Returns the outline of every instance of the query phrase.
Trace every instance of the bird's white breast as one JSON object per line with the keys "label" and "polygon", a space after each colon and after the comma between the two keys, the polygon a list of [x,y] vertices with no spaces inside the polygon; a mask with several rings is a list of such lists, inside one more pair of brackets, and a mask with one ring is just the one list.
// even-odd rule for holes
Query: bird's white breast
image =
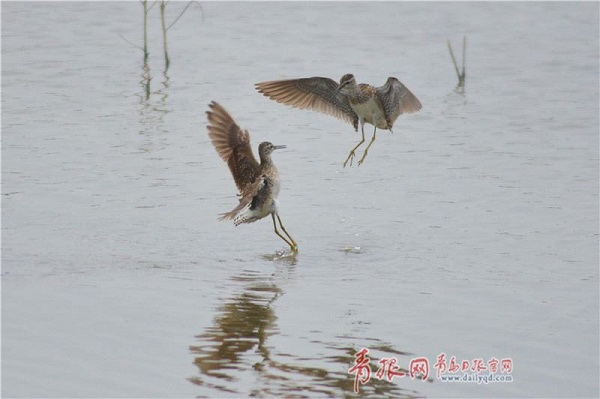
{"label": "bird's white breast", "polygon": [[370,97],[367,101],[360,103],[354,103],[350,102],[350,106],[356,114],[363,118],[365,122],[369,123],[381,129],[386,129],[388,128],[383,111],[379,106],[374,97]]}

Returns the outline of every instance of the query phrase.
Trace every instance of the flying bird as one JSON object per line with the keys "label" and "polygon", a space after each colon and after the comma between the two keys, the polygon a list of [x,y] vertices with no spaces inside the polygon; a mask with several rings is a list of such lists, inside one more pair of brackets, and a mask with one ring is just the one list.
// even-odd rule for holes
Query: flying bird
{"label": "flying bird", "polygon": [[[248,130],[242,130],[224,108],[214,101],[209,104],[210,109],[207,113],[208,121],[208,134],[218,154],[228,165],[239,191],[239,203],[232,211],[221,214],[220,220],[233,220],[236,226],[243,223],[252,223],[271,214],[275,233],[287,243],[293,253],[298,253],[298,247],[296,243],[286,230],[282,223],[279,215],[277,198],[280,190],[280,182],[278,172],[271,158],[271,153],[277,149],[281,149],[287,147],[282,145],[274,145],[269,142],[261,142],[258,148],[260,163],[255,159],[251,146]],[[284,235],[278,230],[277,221]]]}
{"label": "flying bird", "polygon": [[393,134],[392,128],[395,121],[402,113],[413,113],[419,111],[422,107],[421,103],[413,93],[395,77],[389,77],[384,85],[377,87],[367,84],[356,84],[353,74],[345,74],[338,83],[329,78],[321,77],[316,77],[262,82],[255,85],[258,91],[267,97],[280,103],[301,109],[309,109],[336,117],[353,125],[356,132],[360,122],[362,139],[351,151],[344,163],[344,168],[348,162],[352,163],[356,151],[365,141],[364,124],[368,123],[374,126],[374,130],[372,138],[357,165],[363,164],[369,149],[375,140],[377,128],[390,130]]}

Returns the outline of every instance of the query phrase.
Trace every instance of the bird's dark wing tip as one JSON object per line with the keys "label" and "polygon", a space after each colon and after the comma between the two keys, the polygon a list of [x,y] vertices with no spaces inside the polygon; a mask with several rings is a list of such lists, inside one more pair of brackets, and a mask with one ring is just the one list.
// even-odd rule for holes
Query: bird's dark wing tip
{"label": "bird's dark wing tip", "polygon": [[208,106],[209,106],[210,110],[206,111],[206,114],[210,117],[215,111],[216,113],[216,108],[223,108],[220,104],[213,100],[213,101],[210,102]]}

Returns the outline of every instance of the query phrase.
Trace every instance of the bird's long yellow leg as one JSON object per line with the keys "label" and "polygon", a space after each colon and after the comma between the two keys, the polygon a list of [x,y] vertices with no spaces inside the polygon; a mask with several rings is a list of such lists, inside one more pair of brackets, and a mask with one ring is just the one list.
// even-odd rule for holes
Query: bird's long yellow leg
{"label": "bird's long yellow leg", "polygon": [[372,139],[371,140],[365,150],[362,157],[361,158],[358,162],[358,165],[361,165],[364,161],[369,149],[375,140],[376,138],[376,130],[377,128],[375,127]]}
{"label": "bird's long yellow leg", "polygon": [[364,125],[365,124],[361,124],[361,128],[362,138],[360,142],[351,150],[349,155],[345,161],[343,165],[345,167],[348,162],[349,160],[350,162],[350,166],[352,166],[352,161],[355,155],[355,150],[359,147],[365,142]]}
{"label": "bird's long yellow leg", "polygon": [[291,248],[294,253],[298,253],[298,248],[297,244],[291,236],[287,231],[282,223],[280,218],[278,214],[277,213],[277,218],[279,222],[279,224],[281,228],[287,236],[291,242],[292,243]]}
{"label": "bird's long yellow leg", "polygon": [[[277,228],[276,220],[275,218],[275,214],[273,213],[272,215],[274,230],[277,235],[281,238],[290,246],[291,250],[295,253],[297,252],[297,247],[295,243],[296,242],[291,242],[282,235]],[[288,232],[285,233],[289,236]],[[277,216],[278,218],[279,220],[279,216]],[[281,225],[281,220],[280,223]]]}

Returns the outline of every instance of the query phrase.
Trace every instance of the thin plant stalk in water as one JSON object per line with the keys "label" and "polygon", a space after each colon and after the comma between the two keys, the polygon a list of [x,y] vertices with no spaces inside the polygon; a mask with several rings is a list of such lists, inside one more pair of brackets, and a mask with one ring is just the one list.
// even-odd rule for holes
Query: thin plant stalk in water
{"label": "thin plant stalk in water", "polygon": [[462,72],[459,72],[459,70],[450,41],[447,42],[448,47],[458,79],[458,84],[456,89],[464,92],[465,85],[466,71],[465,65],[466,59],[466,37],[463,37],[462,65]]}
{"label": "thin plant stalk in water", "polygon": [[147,34],[147,18],[149,10],[157,3],[153,3],[150,7],[148,7],[147,0],[143,0],[142,2],[144,9],[143,29],[144,41],[143,49],[144,55],[144,65],[147,65],[148,59],[149,58]]}
{"label": "thin plant stalk in water", "polygon": [[165,19],[165,12],[167,1],[162,0],[160,5],[161,19],[161,23],[163,39],[163,45],[165,60],[165,72],[167,71],[170,65],[170,61],[168,53],[167,40],[167,32],[183,15],[187,10],[194,2],[192,1],[189,2],[175,19],[169,26],[166,26]]}
{"label": "thin plant stalk in water", "polygon": [[165,23],[165,13],[166,1],[162,0],[160,6],[161,18],[161,22],[163,38],[163,45],[165,60],[165,73],[168,69],[170,64],[169,55],[168,57],[167,38],[166,36],[167,30]]}

